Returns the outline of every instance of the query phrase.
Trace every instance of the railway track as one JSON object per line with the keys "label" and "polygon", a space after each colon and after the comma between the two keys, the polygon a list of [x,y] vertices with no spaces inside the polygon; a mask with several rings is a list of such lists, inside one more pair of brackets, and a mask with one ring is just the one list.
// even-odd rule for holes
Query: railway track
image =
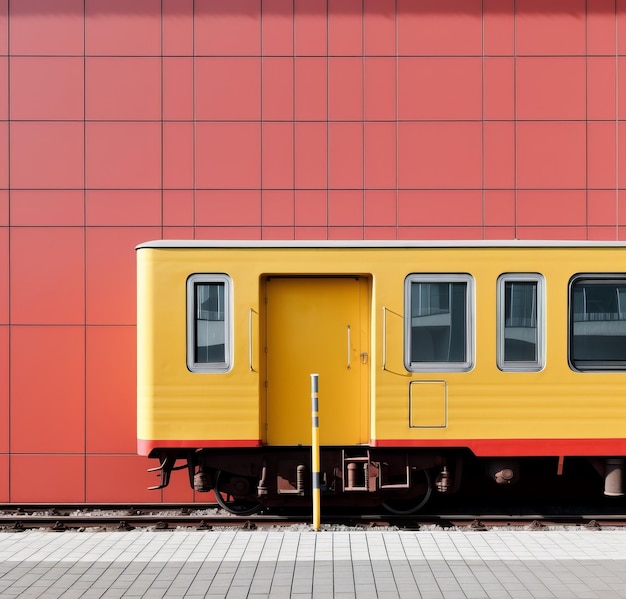
{"label": "railway track", "polygon": [[[99,506],[36,506],[32,505],[18,506],[0,506],[0,531],[4,533],[44,530],[52,532],[77,531],[100,531],[163,530],[190,529],[207,531],[226,528],[254,530],[259,529],[286,529],[290,527],[308,527],[311,522],[311,515],[302,512],[286,514],[266,514],[243,517],[234,516],[214,507],[204,507],[199,509],[197,505],[166,506],[162,505],[122,506],[117,505]],[[481,513],[420,514],[408,517],[374,514],[327,513],[322,515],[322,527],[336,529],[382,529],[389,528],[405,530],[434,529],[452,529],[482,531],[499,528],[534,530],[547,530],[563,527],[578,527],[591,530],[611,528],[622,528],[626,526],[626,514],[594,513],[590,512],[573,514],[497,514],[487,512]]]}

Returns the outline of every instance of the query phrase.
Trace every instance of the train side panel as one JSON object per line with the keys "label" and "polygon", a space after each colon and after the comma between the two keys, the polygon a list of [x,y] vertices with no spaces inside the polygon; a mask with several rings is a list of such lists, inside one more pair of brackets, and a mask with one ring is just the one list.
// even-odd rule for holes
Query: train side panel
{"label": "train side panel", "polygon": [[[576,372],[568,365],[568,291],[570,278],[577,273],[612,273],[624,259],[620,250],[601,248],[485,248],[423,250],[405,253],[400,259],[389,260],[395,266],[382,270],[377,279],[378,308],[386,312],[386,327],[379,323],[377,334],[386,348],[386,355],[379,351],[378,362],[385,365],[378,369],[376,392],[376,444],[384,446],[411,445],[447,445],[471,448],[477,455],[602,455],[625,452],[626,406],[623,396],[626,374],[622,372]],[[431,273],[470,272],[475,282],[474,361],[469,372],[431,372],[409,373],[404,366],[403,344],[404,304],[397,288],[409,271]],[[499,276],[506,273],[541,273],[545,279],[546,323],[546,364],[537,372],[503,372],[496,365],[496,282]],[[440,395],[447,420],[411,427],[411,409],[420,410],[420,390],[412,394],[415,381],[444,383],[445,388]]]}
{"label": "train side panel", "polygon": [[[264,277],[281,276],[360,275],[369,278],[371,338],[367,340],[367,430],[358,442],[382,446],[426,443],[469,447],[479,454],[501,453],[504,440],[511,455],[606,453],[609,443],[622,452],[626,418],[626,408],[622,392],[626,375],[620,372],[574,372],[568,364],[568,281],[575,272],[598,272],[620,262],[621,253],[613,249],[478,248],[452,249],[332,249],[300,250],[252,248],[235,250],[171,249],[144,249],[139,252],[139,438],[146,441],[197,442],[198,446],[262,444],[265,440],[266,333],[263,329],[266,310],[260,299]],[[404,363],[404,279],[411,273],[469,273],[474,281],[472,364],[467,372],[408,372]],[[496,366],[496,280],[503,272],[543,274],[546,282],[546,364],[539,372],[503,372]],[[233,366],[227,373],[191,373],[185,366],[185,279],[194,272],[226,273],[232,278]],[[306,385],[293,380],[293,373],[285,369],[283,385],[300,389],[298,401],[307,402]],[[342,399],[321,379],[321,400],[334,404]],[[303,364],[304,372],[315,371],[315,356],[311,356],[311,365]],[[438,416],[420,416],[421,408],[432,410]]]}
{"label": "train side panel", "polygon": [[[249,310],[259,311],[257,278],[248,276],[245,262],[232,261],[200,251],[176,250],[141,250],[138,254],[138,452],[147,456],[154,447],[257,446],[261,444],[261,408],[258,373],[250,370],[247,339]],[[191,373],[186,364],[186,300],[187,278],[194,273],[215,272],[222,273],[228,270],[233,282],[232,328],[238,335],[232,350],[232,367],[224,373]]]}

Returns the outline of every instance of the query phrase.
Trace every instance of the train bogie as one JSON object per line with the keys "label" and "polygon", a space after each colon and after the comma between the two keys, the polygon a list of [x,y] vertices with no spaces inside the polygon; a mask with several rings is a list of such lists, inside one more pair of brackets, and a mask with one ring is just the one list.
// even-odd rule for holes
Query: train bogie
{"label": "train bogie", "polygon": [[626,439],[626,290],[625,247],[617,243],[536,243],[256,242],[193,242],[155,241],[138,246],[138,452],[158,459],[164,487],[174,469],[185,468],[196,491],[214,491],[226,508],[241,514],[272,505],[295,505],[311,501],[311,373],[319,376],[320,485],[325,501],[353,505],[383,505],[398,514],[416,510],[434,494],[458,491],[469,463],[483,462],[483,470],[496,486],[514,486],[535,457],[551,460],[557,478],[569,459],[586,458],[606,480],[605,494],[621,495]]}

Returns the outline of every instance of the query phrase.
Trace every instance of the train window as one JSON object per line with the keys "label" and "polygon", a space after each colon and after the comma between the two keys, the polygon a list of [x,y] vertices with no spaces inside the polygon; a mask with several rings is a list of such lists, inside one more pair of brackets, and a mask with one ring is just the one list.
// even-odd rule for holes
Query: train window
{"label": "train window", "polygon": [[414,274],[407,277],[405,285],[405,365],[408,371],[468,371],[473,364],[473,278],[465,274]]}
{"label": "train window", "polygon": [[230,296],[231,280],[227,275],[194,274],[187,279],[187,367],[193,372],[226,372],[231,366],[230,338]]}
{"label": "train window", "polygon": [[497,364],[502,371],[538,371],[544,366],[544,337],[545,333],[544,318],[544,285],[543,276],[536,274],[506,274],[499,277],[497,284]]}
{"label": "train window", "polygon": [[626,273],[617,275],[586,275],[575,277],[570,283],[569,314],[569,350],[570,364],[574,369],[582,371],[595,370],[626,370]]}

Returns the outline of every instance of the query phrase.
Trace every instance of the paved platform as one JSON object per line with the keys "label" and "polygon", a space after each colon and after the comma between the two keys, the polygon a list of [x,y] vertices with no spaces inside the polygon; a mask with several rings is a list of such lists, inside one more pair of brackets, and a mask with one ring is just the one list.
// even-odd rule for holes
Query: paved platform
{"label": "paved platform", "polygon": [[211,531],[47,532],[0,533],[0,597],[5,598],[182,598],[218,597],[231,599],[296,598],[411,598],[576,598],[626,598],[626,530],[514,531],[323,531],[289,530],[277,531]]}

